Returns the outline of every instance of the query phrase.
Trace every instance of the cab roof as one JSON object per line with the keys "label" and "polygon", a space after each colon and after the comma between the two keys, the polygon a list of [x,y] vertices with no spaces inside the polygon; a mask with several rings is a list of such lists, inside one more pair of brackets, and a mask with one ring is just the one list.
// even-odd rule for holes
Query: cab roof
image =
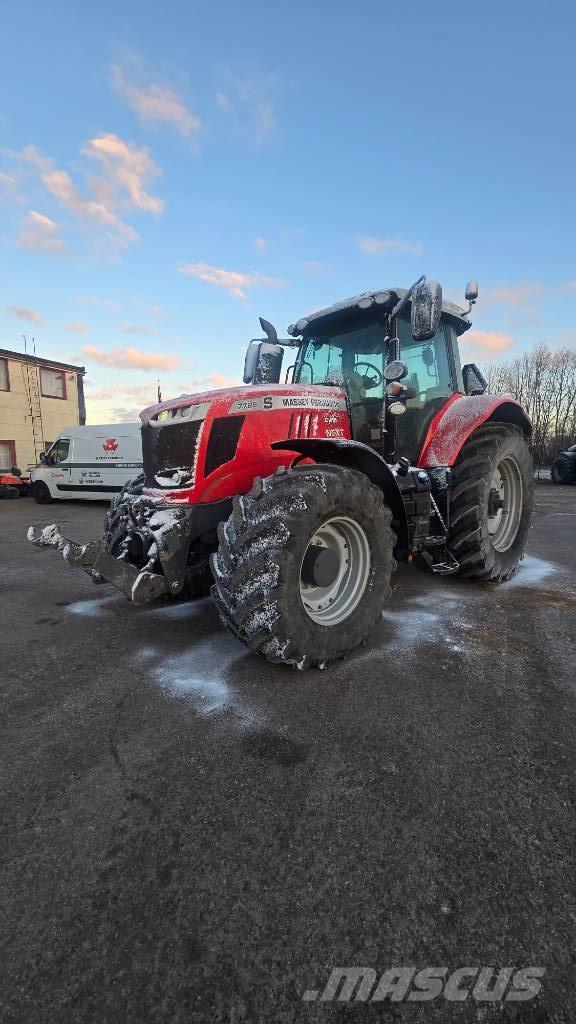
{"label": "cab roof", "polygon": [[[407,288],[390,288],[364,292],[336,303],[331,306],[316,311],[302,318],[288,327],[288,334],[294,337],[299,336],[307,337],[313,334],[328,334],[336,328],[340,328],[357,321],[369,323],[390,312],[397,302],[407,294]],[[442,312],[445,319],[449,321],[459,336],[471,327],[471,323],[463,309],[456,304],[443,299]],[[410,301],[407,306],[405,315],[409,315]]]}

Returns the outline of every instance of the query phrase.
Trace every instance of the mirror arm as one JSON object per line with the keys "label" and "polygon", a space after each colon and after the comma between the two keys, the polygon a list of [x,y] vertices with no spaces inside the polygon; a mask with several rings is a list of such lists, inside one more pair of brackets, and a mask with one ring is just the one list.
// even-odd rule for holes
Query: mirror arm
{"label": "mirror arm", "polygon": [[405,295],[396,305],[393,309],[390,315],[391,321],[399,315],[407,305],[411,298],[414,289],[425,281],[425,275],[422,275],[408,290]]}

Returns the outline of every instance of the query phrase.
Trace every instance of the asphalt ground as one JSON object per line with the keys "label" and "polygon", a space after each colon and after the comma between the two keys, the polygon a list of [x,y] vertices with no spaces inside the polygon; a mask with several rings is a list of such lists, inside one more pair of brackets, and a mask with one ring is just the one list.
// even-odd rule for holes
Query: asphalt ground
{"label": "asphalt ground", "polygon": [[[575,893],[576,489],[539,484],[528,556],[512,583],[496,586],[433,578],[401,566],[395,577],[393,597],[369,646],[331,670],[300,673],[255,658],[222,629],[211,601],[134,609],[108,586],[97,587],[53,552],[34,549],[25,540],[26,526],[56,521],[77,541],[100,535],[104,506],[76,503],[41,508],[29,500],[0,502],[2,676],[0,722],[0,1018],[24,1024],[182,1022],[280,1022],[372,1019],[387,1020],[572,1022],[576,1017]],[[529,1002],[383,1002],[378,1003],[303,1001],[305,991],[322,991],[333,966],[368,965],[379,974],[390,967],[539,966],[546,969],[539,995]]]}

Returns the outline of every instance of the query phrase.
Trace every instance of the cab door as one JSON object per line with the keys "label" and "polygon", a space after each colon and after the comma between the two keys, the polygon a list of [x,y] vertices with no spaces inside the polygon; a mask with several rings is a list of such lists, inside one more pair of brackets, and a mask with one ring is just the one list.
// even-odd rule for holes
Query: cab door
{"label": "cab door", "polygon": [[47,454],[47,464],[46,481],[53,497],[60,498],[70,496],[69,488],[71,475],[72,445],[70,438],[60,437],[54,443]]}
{"label": "cab door", "polygon": [[396,458],[403,456],[408,457],[413,464],[417,464],[431,422],[457,388],[447,325],[442,321],[433,339],[425,341],[415,341],[412,337],[409,321],[398,320],[397,327],[400,344],[400,358],[407,365],[408,373],[402,383],[415,390],[416,396],[406,402],[406,413],[395,418],[397,431]]}

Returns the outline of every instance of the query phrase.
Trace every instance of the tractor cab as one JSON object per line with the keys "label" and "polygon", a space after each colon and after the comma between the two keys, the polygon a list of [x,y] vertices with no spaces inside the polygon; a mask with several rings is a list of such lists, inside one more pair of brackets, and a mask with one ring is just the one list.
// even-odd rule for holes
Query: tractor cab
{"label": "tractor cab", "polygon": [[[289,328],[289,334],[302,333],[302,339],[296,361],[291,369],[293,384],[343,385],[350,403],[352,436],[355,440],[370,445],[389,458],[398,453],[416,463],[431,422],[452,394],[465,391],[456,338],[471,326],[463,309],[439,298],[440,309],[435,324],[429,319],[425,330],[415,328],[409,293],[402,289],[392,289],[383,292],[366,293],[319,312]],[[472,296],[474,287],[468,286],[467,295]]]}

